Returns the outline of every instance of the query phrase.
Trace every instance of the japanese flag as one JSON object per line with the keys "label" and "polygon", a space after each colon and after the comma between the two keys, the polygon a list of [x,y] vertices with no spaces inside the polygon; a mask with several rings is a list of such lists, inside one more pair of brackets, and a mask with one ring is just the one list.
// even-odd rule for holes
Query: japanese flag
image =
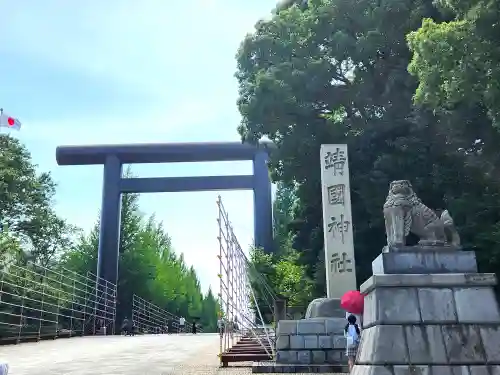
{"label": "japanese flag", "polygon": [[16,130],[20,130],[21,126],[21,123],[17,118],[10,116],[2,111],[1,113],[0,111],[0,128],[4,127]]}

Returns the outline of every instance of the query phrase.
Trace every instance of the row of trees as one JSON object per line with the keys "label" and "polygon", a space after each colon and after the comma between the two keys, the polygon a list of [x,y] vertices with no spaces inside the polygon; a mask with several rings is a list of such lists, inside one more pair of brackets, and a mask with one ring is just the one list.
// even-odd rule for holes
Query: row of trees
{"label": "row of trees", "polygon": [[[291,268],[286,272],[299,282],[288,281],[283,285],[283,278],[273,279],[276,289],[288,293],[297,301],[325,295],[325,288],[319,150],[322,143],[347,143],[350,157],[352,205],[357,279],[359,284],[371,275],[371,262],[380,252],[386,241],[382,210],[390,180],[409,179],[424,202],[432,208],[448,208],[455,220],[465,247],[476,251],[482,271],[500,271],[500,156],[499,143],[500,84],[499,1],[425,0],[376,1],[370,0],[287,0],[277,6],[271,19],[258,22],[254,31],[245,38],[237,54],[237,71],[240,93],[238,104],[242,119],[239,129],[242,139],[253,142],[265,135],[277,144],[278,150],[272,155],[271,170],[274,180],[279,182],[278,192],[293,200],[285,226],[280,227],[278,253],[270,255],[256,254],[253,259],[260,264],[267,264],[277,276],[284,262]],[[300,290],[309,290],[303,284],[311,285],[312,294],[300,296]]]}
{"label": "row of trees", "polygon": [[[9,263],[26,267],[42,266],[63,272],[71,271],[85,276],[89,271],[95,273],[97,262],[98,232],[99,225],[98,220],[92,231],[86,234],[69,224],[55,213],[53,206],[55,185],[49,173],[38,173],[27,149],[17,140],[2,133],[0,141],[0,223],[3,229],[0,233],[0,259],[3,272]],[[216,331],[219,304],[211,289],[203,295],[197,274],[193,268],[187,266],[182,255],[175,254],[171,239],[161,224],[154,216],[146,217],[139,211],[138,194],[123,195],[122,206],[122,227],[120,249],[117,318],[119,324],[125,316],[130,316],[132,308],[132,296],[136,294],[148,301],[178,316],[189,318],[198,318],[205,331]],[[15,307],[0,303],[0,319],[6,319],[5,315],[12,314]],[[17,279],[35,277],[31,272],[16,275]],[[36,293],[28,279],[29,293]],[[13,274],[15,269],[10,268],[8,273]],[[2,280],[6,278],[4,271]]]}
{"label": "row of trees", "polygon": [[[218,303],[210,288],[204,296],[201,290],[201,286],[194,268],[186,265],[182,254],[178,255],[174,251],[171,240],[160,222],[153,216],[146,219],[140,211],[138,201],[140,197],[136,194],[127,194],[122,197],[122,212],[121,223],[122,227],[120,248],[117,308],[117,321],[121,322],[125,316],[129,317],[132,309],[131,303],[134,294],[178,316],[184,316],[189,320],[196,317],[206,330],[215,332],[217,325]],[[60,255],[59,264],[80,274],[96,270],[97,266],[97,252],[99,233],[98,221],[92,231],[87,235],[80,236],[74,247],[69,248]]]}

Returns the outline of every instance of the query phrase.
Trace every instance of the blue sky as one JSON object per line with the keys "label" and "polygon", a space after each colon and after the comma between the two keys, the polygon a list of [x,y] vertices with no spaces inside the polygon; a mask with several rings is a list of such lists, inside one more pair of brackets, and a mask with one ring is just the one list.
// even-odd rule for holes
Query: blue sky
{"label": "blue sky", "polygon": [[[172,1],[92,0],[67,2],[63,0],[31,0],[17,1],[0,0],[3,17],[0,28],[0,105],[8,114],[19,118],[23,125],[22,131],[15,133],[27,146],[40,170],[51,171],[58,185],[56,206],[60,216],[88,231],[96,221],[101,200],[102,166],[56,166],[55,150],[58,145],[83,144],[199,141],[239,141],[236,128],[240,120],[236,105],[237,84],[233,76],[236,68],[235,55],[240,42],[260,18],[268,17],[275,2],[263,0],[192,0]],[[154,213],[163,221],[177,251],[184,253],[187,263],[196,267],[205,291],[209,284],[217,285],[218,260],[216,192],[143,194],[140,201],[141,210],[148,215]],[[252,172],[251,162],[234,162],[133,166],[133,172],[140,177],[248,174]],[[253,203],[251,191],[236,192],[222,191],[221,195],[242,246],[247,247],[253,240]]]}

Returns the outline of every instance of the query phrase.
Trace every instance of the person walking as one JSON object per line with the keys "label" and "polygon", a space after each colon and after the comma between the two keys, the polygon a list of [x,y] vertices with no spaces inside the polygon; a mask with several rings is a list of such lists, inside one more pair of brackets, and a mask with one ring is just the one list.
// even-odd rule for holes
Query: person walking
{"label": "person walking", "polygon": [[185,318],[181,316],[179,319],[179,332],[184,332],[185,328],[185,322],[186,322]]}
{"label": "person walking", "polygon": [[122,332],[123,332],[125,336],[134,336],[134,324],[133,320],[128,318],[129,317],[125,317],[122,324]]}
{"label": "person walking", "polygon": [[358,348],[361,334],[360,329],[357,323],[357,318],[352,314],[348,316],[348,322],[345,327],[344,334],[347,340],[346,351],[346,355],[348,358],[349,373],[351,371],[355,363]]}
{"label": "person walking", "polygon": [[222,317],[220,317],[217,322],[217,324],[219,331],[220,336],[222,339],[224,332],[224,321]]}

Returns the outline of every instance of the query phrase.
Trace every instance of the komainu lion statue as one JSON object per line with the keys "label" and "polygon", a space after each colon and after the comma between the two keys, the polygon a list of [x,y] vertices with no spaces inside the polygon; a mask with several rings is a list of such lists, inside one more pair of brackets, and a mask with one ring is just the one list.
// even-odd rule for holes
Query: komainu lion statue
{"label": "komainu lion statue", "polygon": [[407,180],[400,180],[391,182],[388,195],[384,207],[384,214],[388,246],[402,246],[406,245],[406,238],[410,232],[416,235],[420,238],[419,244],[426,245],[449,245],[457,247],[460,245],[460,238],[458,233],[455,228],[453,220],[447,209],[443,211],[440,217],[432,210],[422,203],[413,190],[411,183]]}

